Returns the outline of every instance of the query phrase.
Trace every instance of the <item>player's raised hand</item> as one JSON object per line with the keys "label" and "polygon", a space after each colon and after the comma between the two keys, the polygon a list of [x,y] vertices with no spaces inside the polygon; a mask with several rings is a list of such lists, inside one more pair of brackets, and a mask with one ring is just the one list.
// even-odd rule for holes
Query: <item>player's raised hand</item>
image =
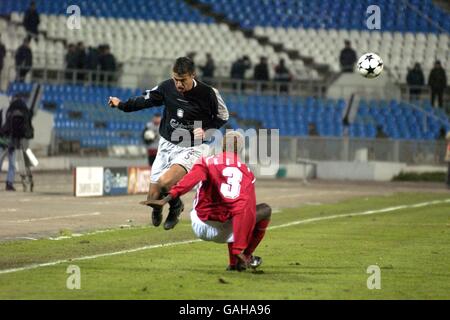
{"label": "player's raised hand", "polygon": [[115,97],[109,97],[108,105],[113,108],[119,107],[118,106],[121,101],[119,98]]}

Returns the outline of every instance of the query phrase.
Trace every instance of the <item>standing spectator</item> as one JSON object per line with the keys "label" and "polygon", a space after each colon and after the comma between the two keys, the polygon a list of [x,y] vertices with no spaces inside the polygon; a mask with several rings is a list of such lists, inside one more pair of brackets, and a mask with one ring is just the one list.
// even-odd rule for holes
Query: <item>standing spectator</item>
{"label": "standing spectator", "polygon": [[[267,61],[267,58],[262,56],[260,60],[259,64],[256,65],[254,69],[254,80],[259,81],[269,81],[269,69]],[[264,91],[268,85],[264,84],[261,86],[261,90]]]}
{"label": "standing spectator", "polygon": [[413,87],[409,89],[410,97],[410,101],[417,100],[420,98],[421,90],[422,89],[417,87],[421,86],[425,86],[425,80],[423,72],[420,63],[416,63],[414,67],[414,68],[409,70],[407,76],[407,84]]}
{"label": "standing spectator", "polygon": [[443,96],[444,90],[447,85],[447,79],[445,70],[442,67],[440,61],[436,61],[434,67],[431,71],[429,76],[428,83],[431,89],[431,103],[434,108],[436,97],[438,98],[438,106],[442,108],[443,106]]}
{"label": "standing spectator", "polygon": [[[116,61],[114,55],[110,52],[110,48],[109,45],[105,45],[99,58],[99,64],[101,71],[106,72],[111,72],[111,73],[116,71]],[[106,78],[108,83],[112,82],[113,80],[113,76],[112,74],[108,74],[107,78]],[[100,78],[103,79],[103,77]]]}
{"label": "standing spectator", "polygon": [[77,69],[77,54],[76,47],[73,43],[68,45],[68,50],[65,57],[66,67],[69,71],[66,72],[66,79],[71,80],[73,79],[74,69]]}
{"label": "standing spectator", "polygon": [[206,62],[204,66],[200,66],[200,68],[202,72],[202,77],[211,79],[214,78],[215,64],[213,59],[210,53],[207,53],[206,56]]}
{"label": "standing spectator", "polygon": [[1,34],[0,37],[0,77],[1,79],[1,74],[4,64],[4,59],[6,55],[6,49],[4,45],[1,41]]}
{"label": "standing spectator", "polygon": [[[237,60],[232,64],[230,78],[236,80],[244,80],[246,71],[251,68],[251,62],[249,57],[245,55]],[[237,89],[237,85],[233,82],[233,89]],[[245,86],[243,83],[240,89],[245,90]]]}
{"label": "standing spectator", "polygon": [[357,60],[357,56],[356,52],[352,47],[351,49],[351,44],[349,40],[345,40],[345,48],[341,51],[340,55],[340,59],[341,71],[344,72],[353,72],[354,70],[354,66]]}
{"label": "standing spectator", "polygon": [[186,55],[191,61],[195,63],[195,57],[197,54],[197,52],[193,51],[190,52],[186,54],[188,55]]}
{"label": "standing spectator", "polygon": [[[8,151],[8,161],[9,163],[6,186],[6,191],[16,191],[13,185],[15,177],[15,150],[20,148],[25,142],[25,140],[32,139],[34,135],[34,130],[31,121],[31,114],[26,104],[21,98],[14,97],[6,113],[6,118],[0,129],[0,135],[8,139],[7,145],[2,147],[7,147]],[[0,170],[2,165],[4,158],[0,158]]]}
{"label": "standing spectator", "polygon": [[38,12],[36,8],[36,5],[34,1],[32,1],[29,8],[26,10],[23,21],[23,24],[27,32],[31,34],[33,37],[37,38],[38,30],[38,26],[40,22],[40,20]]}
{"label": "standing spectator", "polygon": [[148,161],[150,167],[152,166],[156,158],[160,137],[159,132],[159,128],[161,121],[161,115],[157,112],[152,118],[152,120],[146,124],[143,133],[143,140],[147,147]]}
{"label": "standing spectator", "polygon": [[[286,67],[284,59],[280,59],[278,64],[275,68],[275,80],[281,82],[289,82],[293,79],[292,78],[291,74],[288,68]],[[284,84],[280,86],[280,92],[288,92],[289,90],[288,85]]]}
{"label": "standing spectator", "polygon": [[97,74],[96,73],[99,67],[99,53],[101,45],[97,48],[93,47],[88,47],[86,59],[86,69],[90,71],[91,73],[91,77],[90,79],[95,82],[97,78]]}
{"label": "standing spectator", "polygon": [[17,50],[15,55],[15,59],[17,79],[18,81],[23,82],[27,74],[30,70],[32,66],[32,52],[30,48],[30,38],[28,37],[24,39],[23,43]]}
{"label": "standing spectator", "polygon": [[76,62],[77,76],[77,80],[82,81],[84,81],[85,77],[85,72],[81,71],[86,68],[86,50],[83,42],[78,42],[78,43],[76,47]]}

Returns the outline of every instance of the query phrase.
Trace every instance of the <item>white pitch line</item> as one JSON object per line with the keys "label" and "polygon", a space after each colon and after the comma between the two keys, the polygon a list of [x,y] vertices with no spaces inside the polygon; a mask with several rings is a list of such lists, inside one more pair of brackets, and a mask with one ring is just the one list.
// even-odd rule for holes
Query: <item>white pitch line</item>
{"label": "white pitch line", "polygon": [[34,218],[30,219],[18,220],[8,221],[6,222],[15,223],[31,222],[38,221],[44,221],[57,219],[72,218],[86,216],[96,216],[102,214],[99,212],[94,212],[92,213],[78,214],[62,216],[55,216],[39,218]]}
{"label": "white pitch line", "polygon": [[338,215],[334,215],[322,217],[306,219],[307,220],[296,221],[280,225],[270,227],[267,229],[276,229],[286,227],[313,222],[347,217],[368,215],[380,213],[383,213],[395,211],[403,209],[424,207],[426,206],[445,203],[450,203],[450,198],[445,200],[439,200],[428,202],[420,203],[413,205],[404,205],[375,210],[365,211],[366,212],[353,213]]}
{"label": "white pitch line", "polygon": [[[150,245],[137,248],[119,251],[88,256],[70,259],[60,260],[46,263],[29,265],[27,266],[9,269],[0,270],[0,274],[10,273],[32,269],[77,261],[87,260],[124,254],[142,251],[152,249],[187,244],[203,241],[199,239],[194,240],[188,240],[163,244]],[[267,229],[271,230],[288,227],[296,225],[320,221],[353,216],[359,216],[370,215],[380,213],[386,213],[404,209],[424,207],[437,204],[450,203],[450,199],[443,200],[439,200],[414,204],[415,205],[403,205],[375,210],[371,210],[362,212],[314,218],[307,219],[270,227]]]}
{"label": "white pitch line", "polygon": [[199,239],[194,240],[189,240],[169,243],[163,244],[150,245],[133,249],[126,250],[108,253],[94,255],[76,258],[71,259],[59,260],[51,262],[39,264],[35,264],[17,268],[10,269],[0,270],[0,274],[12,273],[15,272],[33,269],[43,267],[49,266],[53,266],[59,264],[78,261],[94,259],[102,257],[107,257],[126,253],[130,253],[137,252],[145,250],[178,245],[187,244],[203,241]]}

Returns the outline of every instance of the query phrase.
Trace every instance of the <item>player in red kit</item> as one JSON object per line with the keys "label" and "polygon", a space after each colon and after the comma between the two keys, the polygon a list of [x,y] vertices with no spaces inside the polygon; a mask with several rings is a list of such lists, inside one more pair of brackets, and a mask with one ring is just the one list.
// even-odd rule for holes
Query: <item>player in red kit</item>
{"label": "player in red kit", "polygon": [[230,261],[227,270],[240,270],[250,267],[255,268],[261,264],[261,258],[252,255],[254,251],[264,236],[267,227],[270,221],[271,209],[267,204],[256,204],[255,187],[255,177],[248,167],[240,161],[238,155],[243,148],[244,138],[240,133],[233,131],[226,134],[223,141],[223,152],[217,155],[200,159],[186,176],[170,189],[168,196],[161,200],[151,200],[140,203],[158,208],[170,201],[186,193],[199,183],[191,215],[192,228],[195,234],[202,240],[224,243],[228,243]]}

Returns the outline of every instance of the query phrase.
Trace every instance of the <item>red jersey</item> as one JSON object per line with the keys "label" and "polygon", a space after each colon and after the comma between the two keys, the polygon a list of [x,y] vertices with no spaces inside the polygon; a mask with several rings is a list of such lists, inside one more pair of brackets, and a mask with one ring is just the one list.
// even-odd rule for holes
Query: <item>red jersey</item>
{"label": "red jersey", "polygon": [[233,224],[234,242],[236,245],[236,251],[245,249],[254,227],[256,219],[256,198],[254,185],[255,181],[254,175],[246,165],[240,161],[236,154],[227,152],[217,155],[203,158],[193,166],[192,170],[179,181],[169,192],[173,198],[178,197],[186,193],[196,185],[200,183],[194,202],[194,207],[200,220],[204,221],[211,220],[225,222],[226,220],[233,219]]}

